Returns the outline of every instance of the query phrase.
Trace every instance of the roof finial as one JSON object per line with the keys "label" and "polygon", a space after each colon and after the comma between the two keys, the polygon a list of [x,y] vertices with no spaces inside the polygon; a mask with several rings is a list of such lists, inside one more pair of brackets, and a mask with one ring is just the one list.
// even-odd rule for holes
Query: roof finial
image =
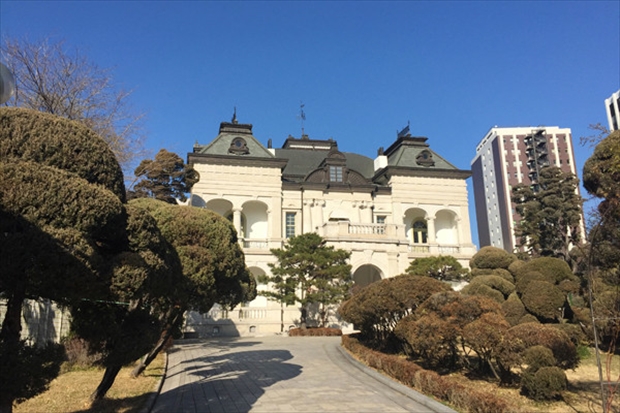
{"label": "roof finial", "polygon": [[236,106],[235,105],[234,110],[233,116],[231,121],[233,124],[237,124],[238,123],[237,118],[236,110]]}
{"label": "roof finial", "polygon": [[304,138],[305,137],[304,122],[306,119],[306,118],[304,110],[305,105],[301,100],[300,105],[300,113],[299,117],[301,121],[301,126],[302,138]]}

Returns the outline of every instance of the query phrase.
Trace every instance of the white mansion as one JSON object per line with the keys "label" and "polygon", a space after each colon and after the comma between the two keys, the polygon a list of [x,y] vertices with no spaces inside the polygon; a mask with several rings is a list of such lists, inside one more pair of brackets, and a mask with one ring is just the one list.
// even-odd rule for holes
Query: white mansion
{"label": "white mansion", "polygon": [[[312,140],[305,134],[299,139],[288,136],[281,149],[273,149],[270,141],[266,148],[252,135],[252,125],[238,123],[235,116],[231,122],[221,123],[218,135],[207,145],[195,145],[193,152],[188,154],[188,161],[200,174],[200,181],[194,185],[190,201],[192,206],[206,208],[230,219],[237,230],[248,268],[256,276],[270,272],[268,264],[276,261],[269,249],[282,247],[288,237],[315,231],[331,245],[351,252],[352,275],[356,284],[364,286],[374,281],[403,273],[413,259],[435,255],[453,255],[465,266],[476,251],[471,239],[466,180],[472,173],[468,170],[459,170],[430,149],[425,137],[411,137],[407,127],[386,150],[380,149],[375,160],[358,154],[339,151],[336,140]],[[244,335],[280,332],[280,304],[260,296],[230,312],[216,307],[207,315],[189,314],[186,329],[191,335],[234,334]],[[298,307],[286,308],[286,329],[299,317]],[[268,286],[258,285],[259,292]]]}

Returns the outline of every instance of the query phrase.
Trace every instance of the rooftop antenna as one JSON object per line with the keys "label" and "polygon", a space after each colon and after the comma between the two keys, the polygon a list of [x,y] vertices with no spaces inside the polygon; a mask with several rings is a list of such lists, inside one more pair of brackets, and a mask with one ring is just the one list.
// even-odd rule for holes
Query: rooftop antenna
{"label": "rooftop antenna", "polygon": [[236,106],[234,106],[234,111],[233,116],[231,121],[233,124],[237,124],[238,123],[236,111]]}
{"label": "rooftop antenna", "polygon": [[304,110],[305,104],[302,102],[300,102],[300,113],[299,118],[301,122],[301,126],[302,138],[304,138],[305,137],[304,122],[306,119],[305,113]]}

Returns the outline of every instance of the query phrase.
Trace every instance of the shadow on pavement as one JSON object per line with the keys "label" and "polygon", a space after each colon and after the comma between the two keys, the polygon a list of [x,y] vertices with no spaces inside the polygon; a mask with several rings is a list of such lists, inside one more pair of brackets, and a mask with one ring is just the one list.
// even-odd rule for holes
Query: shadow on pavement
{"label": "shadow on pavement", "polygon": [[[233,351],[224,353],[218,352],[184,361],[179,364],[181,370],[174,373],[175,375],[186,374],[187,378],[185,383],[176,388],[160,394],[152,412],[208,412],[247,413],[260,397],[265,393],[264,389],[280,381],[288,380],[301,374],[302,369],[301,365],[286,363],[294,356],[287,350],[252,350],[235,352],[233,348],[252,346],[253,342],[230,342],[221,348]],[[202,341],[205,347],[212,349],[216,343]]]}

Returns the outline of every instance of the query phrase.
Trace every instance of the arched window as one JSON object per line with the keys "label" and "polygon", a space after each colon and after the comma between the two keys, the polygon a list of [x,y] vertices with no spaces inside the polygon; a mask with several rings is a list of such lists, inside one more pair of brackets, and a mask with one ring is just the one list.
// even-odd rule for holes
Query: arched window
{"label": "arched window", "polygon": [[425,220],[419,220],[413,223],[413,244],[427,244],[428,240],[428,234],[427,225]]}

